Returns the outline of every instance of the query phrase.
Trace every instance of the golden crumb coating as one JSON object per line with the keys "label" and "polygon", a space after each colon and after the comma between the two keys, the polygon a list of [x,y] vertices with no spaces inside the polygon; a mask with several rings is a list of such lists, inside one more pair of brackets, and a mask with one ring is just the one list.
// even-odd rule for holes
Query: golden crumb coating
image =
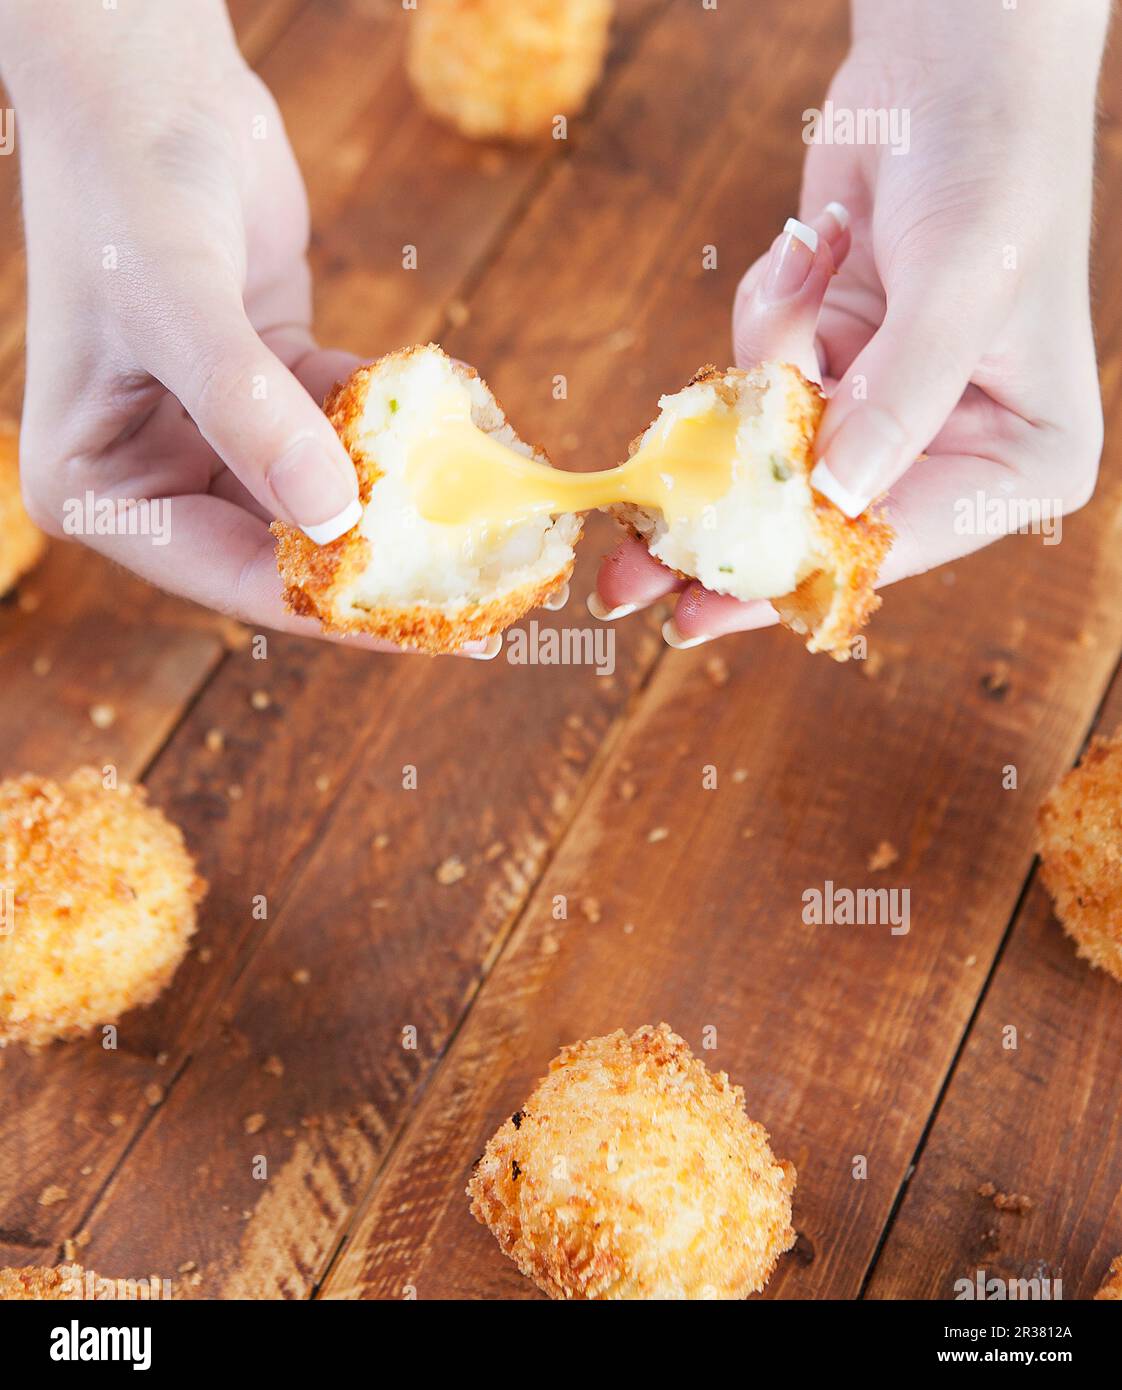
{"label": "golden crumb coating", "polygon": [[746,1116],[743,1090],[693,1057],[685,1042],[664,1023],[565,1046],[525,1104],[489,1141],[468,1185],[472,1214],[492,1231],[504,1253],[545,1292],[555,1299],[740,1299],[765,1287],[780,1254],[794,1245],[791,1199],[797,1174],[791,1164],[774,1159],[765,1129]]}
{"label": "golden crumb coating", "polygon": [[407,71],[417,92],[430,113],[449,122],[470,138],[530,140],[550,133],[555,116],[572,117],[579,113],[601,74],[607,52],[613,8],[610,0],[453,0],[425,0],[411,16]]}
{"label": "golden crumb coating", "polygon": [[[372,546],[361,524],[328,545],[317,545],[299,529],[277,520],[272,526],[286,605],[296,614],[317,618],[326,630],[339,633],[359,632],[434,655],[455,652],[467,643],[493,637],[556,594],[569,581],[576,560],[571,549],[582,533],[580,518],[561,517],[555,524],[556,534],[563,539],[556,564],[538,568],[529,581],[513,587],[498,586],[493,593],[467,602],[381,602],[359,606],[345,598],[372,560]],[[385,475],[375,452],[379,444],[363,435],[363,425],[371,384],[433,354],[449,361],[435,344],[400,349],[356,370],[329,394],[323,407],[355,465],[362,507],[370,507],[374,484]],[[455,363],[455,375],[474,386],[484,404],[479,426],[490,435],[515,439],[499,403],[477,373],[465,364]],[[547,465],[550,461],[541,449],[526,452]]]}
{"label": "golden crumb coating", "polygon": [[1078,954],[1122,981],[1122,735],[1111,738],[1094,737],[1079,765],[1061,779],[1038,811],[1038,846],[1043,880],[1053,898],[1057,917],[1076,944]]}
{"label": "golden crumb coating", "polygon": [[85,1298],[87,1289],[93,1289],[95,1299],[99,1297],[97,1286],[101,1278],[73,1263],[55,1268],[35,1267],[9,1268],[0,1269],[0,1301],[41,1301],[80,1300]]}
{"label": "golden crumb coating", "polygon": [[18,427],[10,421],[0,419],[0,596],[4,595],[39,561],[46,547],[46,539],[29,517],[24,507],[20,490],[18,456]]}
{"label": "golden crumb coating", "polygon": [[1112,1263],[1107,1277],[1102,1286],[1094,1296],[1095,1300],[1112,1301],[1122,1301],[1122,1255],[1118,1255]]}
{"label": "golden crumb coating", "polygon": [[36,1045],[84,1034],[98,1025],[114,1023],[127,1010],[153,1001],[170,980],[183,957],[196,924],[196,907],[206,891],[178,829],[146,801],[145,789],[126,785],[107,790],[97,769],[83,767],[62,783],[30,775],[0,782],[0,1047],[12,1041]]}

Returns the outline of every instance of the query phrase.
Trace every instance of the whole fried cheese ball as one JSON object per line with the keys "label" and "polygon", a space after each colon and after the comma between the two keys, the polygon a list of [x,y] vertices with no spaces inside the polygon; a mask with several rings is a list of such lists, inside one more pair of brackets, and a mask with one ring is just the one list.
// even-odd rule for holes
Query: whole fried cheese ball
{"label": "whole fried cheese ball", "polygon": [[1113,1301],[1122,1301],[1122,1255],[1118,1255],[1112,1263],[1106,1280],[1094,1296],[1094,1300]]}
{"label": "whole fried cheese ball", "polygon": [[29,517],[24,507],[20,490],[18,459],[18,429],[12,422],[0,419],[0,596],[4,595],[39,561],[46,547],[46,539]]}
{"label": "whole fried cheese ball", "polygon": [[0,882],[5,890],[0,931],[0,1047],[11,1041],[40,1045],[57,1038],[71,1038],[115,1021],[129,1009],[152,1002],[168,983],[184,955],[196,925],[196,907],[206,891],[178,829],[146,801],[144,789],[125,785],[107,790],[97,769],[83,768],[62,783],[30,775],[0,783]]}
{"label": "whole fried cheese ball", "polygon": [[550,133],[554,117],[578,115],[603,70],[612,16],[612,0],[424,0],[411,17],[408,70],[411,81],[428,110],[472,138],[528,140]]}
{"label": "whole fried cheese ball", "polygon": [[538,1287],[555,1299],[739,1299],[764,1288],[780,1255],[794,1245],[791,1198],[797,1176],[791,1164],[774,1159],[764,1128],[746,1117],[743,1090],[693,1057],[685,1042],[664,1024],[639,1028],[630,1038],[622,1031],[564,1048],[524,1105],[489,1141],[468,1185],[472,1213],[493,1232],[501,1248]]}
{"label": "whole fried cheese ball", "polygon": [[76,1264],[54,1268],[36,1267],[8,1268],[0,1269],[0,1301],[53,1301],[86,1299],[87,1291],[92,1289],[94,1298],[99,1298],[98,1285],[104,1281]]}
{"label": "whole fried cheese ball", "polygon": [[1122,736],[1093,739],[1080,764],[1061,779],[1038,812],[1038,846],[1043,880],[1053,898],[1056,913],[1066,932],[1075,940],[1078,954],[1122,981]]}

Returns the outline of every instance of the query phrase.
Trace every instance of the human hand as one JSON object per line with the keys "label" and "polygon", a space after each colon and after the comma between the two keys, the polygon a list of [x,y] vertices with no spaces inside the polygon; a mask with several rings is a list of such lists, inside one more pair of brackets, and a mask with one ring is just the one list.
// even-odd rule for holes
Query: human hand
{"label": "human hand", "polygon": [[[7,81],[17,103],[28,260],[27,382],[21,440],[24,492],[32,515],[50,534],[71,534],[162,588],[238,618],[280,629],[322,636],[318,623],[286,612],[267,522],[281,516],[323,544],[348,530],[360,516],[355,468],[316,401],[357,364],[350,354],[320,349],[312,337],[305,191],[275,102],[238,54],[223,7],[208,0],[187,14],[164,0],[155,0],[127,20],[108,11],[76,6],[62,43],[24,3],[0,25]],[[87,497],[131,505],[132,525],[92,531]],[[354,637],[359,644],[391,651],[387,644]]]}
{"label": "human hand", "polygon": [[[879,581],[886,584],[965,554],[1032,519],[1045,523],[1086,503],[1093,489],[1103,434],[1087,286],[1095,83],[1106,12],[1099,0],[1079,0],[1080,15],[962,7],[958,0],[937,8],[863,0],[855,5],[855,44],[828,93],[834,110],[908,112],[910,145],[898,155],[887,145],[812,144],[805,165],[801,209],[819,236],[786,232],[743,278],[733,315],[737,364],[780,357],[823,382],[830,398],[816,442],[815,486],[852,516],[883,493],[896,542]],[[675,614],[663,631],[674,646],[776,621],[767,602],[743,604],[678,579],[656,563],[638,541],[628,541],[603,561],[593,613],[620,615],[677,591]],[[1003,24],[1007,31],[983,34],[978,29]]]}

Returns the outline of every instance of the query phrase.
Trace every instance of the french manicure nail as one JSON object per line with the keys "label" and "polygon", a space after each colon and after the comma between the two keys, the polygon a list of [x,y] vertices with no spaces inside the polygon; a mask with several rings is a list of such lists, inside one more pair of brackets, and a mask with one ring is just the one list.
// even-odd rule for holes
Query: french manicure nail
{"label": "french manicure nail", "polygon": [[773,302],[788,299],[798,292],[806,282],[813,264],[818,242],[817,231],[794,218],[788,218],[781,237],[773,249],[763,288],[764,299]]}
{"label": "french manicure nail", "polygon": [[299,439],[267,470],[267,482],[286,515],[316,543],[322,545],[341,536],[361,519],[362,509],[357,494],[357,481],[352,468],[344,467],[315,440],[306,436]]}
{"label": "french manicure nail", "polygon": [[601,621],[614,621],[637,611],[638,605],[633,603],[625,603],[610,609],[605,605],[597,592],[593,591],[587,596],[586,605],[592,616]]}
{"label": "french manicure nail", "polygon": [[464,652],[469,659],[483,661],[489,661],[498,656],[503,646],[503,636],[501,633],[490,636],[478,650]]}
{"label": "french manicure nail", "polygon": [[850,226],[851,218],[848,210],[841,202],[832,201],[827,203],[823,211],[831,215],[843,232]]}
{"label": "french manicure nail", "polygon": [[894,482],[907,458],[907,439],[900,425],[885,410],[866,405],[853,411],[830,438],[823,458],[816,466],[811,476],[812,485],[853,518]]}
{"label": "french manicure nail", "polygon": [[711,640],[710,636],[704,635],[687,638],[682,635],[673,619],[669,618],[662,624],[662,636],[667,645],[675,649],[684,650],[701,645]]}
{"label": "french manicure nail", "polygon": [[548,611],[559,611],[565,608],[570,596],[570,588],[567,583],[544,601],[542,607]]}

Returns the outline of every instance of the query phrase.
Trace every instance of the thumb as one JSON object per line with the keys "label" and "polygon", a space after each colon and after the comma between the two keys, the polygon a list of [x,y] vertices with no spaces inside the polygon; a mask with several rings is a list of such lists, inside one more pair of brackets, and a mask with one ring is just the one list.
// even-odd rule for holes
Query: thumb
{"label": "thumb", "polygon": [[855,517],[892,486],[937,435],[963,395],[972,374],[992,338],[995,317],[987,307],[992,300],[981,285],[964,305],[960,278],[956,295],[931,281],[915,266],[902,283],[890,288],[884,322],[855,360],[830,398],[814,447],[818,460],[811,483],[850,517]]}
{"label": "thumb", "polygon": [[161,335],[150,370],[180,401],[200,431],[230,470],[269,512],[300,527],[312,540],[324,545],[352,528],[362,515],[354,466],[326,416],[285,364],[262,342],[239,301],[194,305],[167,336]]}

